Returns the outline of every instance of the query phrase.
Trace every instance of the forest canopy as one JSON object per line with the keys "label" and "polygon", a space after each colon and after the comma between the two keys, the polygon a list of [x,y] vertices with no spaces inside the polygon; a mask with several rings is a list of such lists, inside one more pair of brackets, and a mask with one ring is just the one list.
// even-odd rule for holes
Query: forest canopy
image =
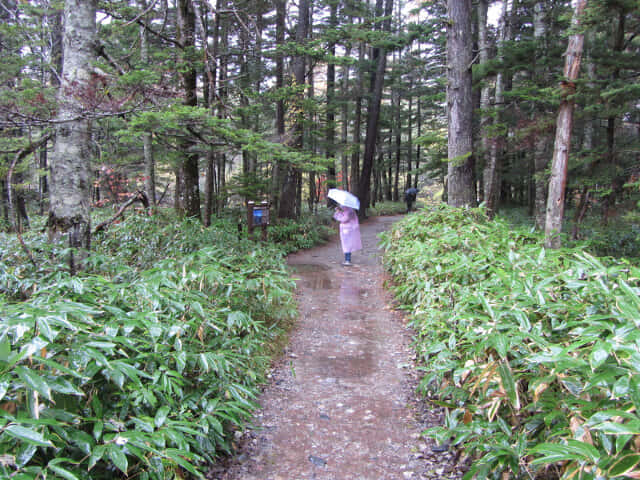
{"label": "forest canopy", "polygon": [[[590,0],[581,2],[458,0],[427,2],[380,0],[376,2],[307,0],[293,4],[283,0],[251,2],[225,0],[27,1],[2,0],[0,7],[0,130],[3,226],[16,232],[28,226],[30,214],[47,214],[51,238],[71,233],[72,243],[89,247],[91,208],[122,203],[137,191],[144,191],[152,206],[171,206],[180,214],[201,219],[205,226],[232,203],[268,199],[277,218],[294,218],[324,201],[327,189],[335,186],[357,193],[366,209],[382,200],[400,201],[407,188],[442,191],[442,199],[452,205],[485,205],[490,216],[503,207],[520,207],[540,230],[553,213],[557,234],[568,221],[572,238],[588,235],[590,224],[638,226],[640,61],[639,8],[635,1]],[[555,154],[562,155],[566,174],[555,177]],[[548,211],[560,203],[569,213]],[[572,117],[560,121],[562,110]]]}

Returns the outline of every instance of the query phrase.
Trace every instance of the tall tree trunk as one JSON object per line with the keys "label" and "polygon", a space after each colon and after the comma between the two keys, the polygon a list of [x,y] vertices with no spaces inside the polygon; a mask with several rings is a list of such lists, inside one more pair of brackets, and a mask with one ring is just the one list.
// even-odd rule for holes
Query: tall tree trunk
{"label": "tall tree trunk", "polygon": [[[251,87],[249,77],[250,63],[250,54],[249,33],[246,28],[241,27],[239,35],[240,43],[240,50],[239,59],[240,63],[239,94],[240,109],[239,110],[241,128],[250,130],[251,126],[249,115],[249,100],[247,93]],[[247,175],[254,172],[252,158],[252,153],[245,149],[242,150],[243,168],[243,174]]]}
{"label": "tall tree trunk", "polygon": [[409,92],[408,118],[407,133],[407,170],[406,183],[407,189],[412,187],[412,153],[413,149],[412,140],[413,139],[412,135],[413,125],[412,121],[413,111],[413,96],[411,92],[413,87],[412,81],[410,81]]}
{"label": "tall tree trunk", "polygon": [[[479,130],[480,140],[480,146],[477,158],[482,159],[484,164],[483,179],[485,183],[482,187],[481,198],[486,202],[486,193],[487,189],[486,185],[487,177],[492,178],[490,176],[488,156],[490,149],[490,139],[488,129],[490,122],[489,108],[490,106],[490,82],[485,80],[480,91],[480,126]],[[487,30],[488,0],[478,0],[477,10],[479,62],[480,66],[486,65],[489,61],[489,51],[490,47]]]}
{"label": "tall tree trunk", "polygon": [[[499,173],[502,154],[502,149],[504,142],[500,137],[494,136],[488,143],[488,155],[483,173],[484,183],[484,197],[487,214],[491,218],[495,215],[500,195],[500,186]],[[495,107],[495,111],[493,123],[497,126],[502,120],[501,112],[504,108],[505,73],[501,70],[496,74],[494,99]],[[510,40],[509,27],[508,2],[503,2],[499,24],[499,36],[498,43],[499,59],[503,58],[503,51],[506,41]],[[482,97],[481,102],[486,101]]]}
{"label": "tall tree trunk", "polygon": [[[183,64],[180,75],[185,98],[183,104],[186,106],[197,107],[197,76],[196,71],[186,53],[190,49],[195,47],[195,15],[191,0],[178,0],[177,10],[178,16],[179,42],[183,49]],[[184,153],[184,157],[179,167],[183,188],[177,195],[182,195],[179,207],[179,211],[189,217],[201,217],[200,207],[199,174],[198,155],[191,151],[194,145],[192,140],[184,140],[181,147]]]}
{"label": "tall tree trunk", "polygon": [[[603,218],[603,223],[606,225],[615,206],[617,196],[625,181],[624,176],[621,177],[618,171],[618,165],[616,148],[615,143],[616,121],[616,115],[610,115],[607,120],[607,159],[610,166],[609,168],[612,173],[610,192],[604,199]],[[613,48],[616,55],[623,51],[625,42],[625,20],[626,14],[623,8],[618,5],[618,20],[617,25],[614,31]],[[613,70],[611,82],[615,85],[620,77],[620,68],[617,64]]]}
{"label": "tall tree trunk", "polygon": [[[341,169],[342,175],[341,188],[345,190],[349,190],[349,162],[347,145],[348,137],[348,124],[349,120],[348,111],[348,105],[347,100],[349,97],[348,89],[349,85],[349,81],[350,65],[344,64],[342,71],[341,102],[341,143],[342,147],[341,162]],[[348,45],[345,52],[345,58],[349,58],[352,46]]]}
{"label": "tall tree trunk", "polygon": [[[52,65],[50,75],[50,84],[58,88],[61,84],[62,73],[63,67],[63,24],[64,8],[52,8],[52,12],[49,16],[49,20],[51,27],[51,61]],[[45,199],[49,194],[49,179],[48,150],[46,144],[40,152],[40,167],[41,173],[39,183],[39,193],[40,197],[39,201],[40,215],[44,215],[45,205]]]}
{"label": "tall tree trunk", "polygon": [[454,207],[469,206],[475,206],[476,200],[474,161],[472,146],[472,122],[473,108],[471,68],[472,60],[471,13],[471,0],[448,0],[447,54],[448,84],[447,88],[448,122],[448,203]]}
{"label": "tall tree trunk", "polygon": [[[570,36],[565,56],[564,79],[561,84],[561,92],[562,98],[558,114],[556,126],[556,133],[547,205],[545,228],[545,247],[550,248],[558,248],[562,245],[560,236],[564,215],[565,193],[573,116],[573,101],[572,96],[575,91],[575,81],[578,77],[583,47],[584,37],[582,33],[575,33]],[[578,29],[586,4],[586,0],[577,0],[572,20],[572,27]]]}
{"label": "tall tree trunk", "polygon": [[[393,136],[390,130],[388,138],[388,153],[389,151],[388,158],[388,176],[389,180],[387,188],[388,188],[386,193],[388,201],[393,201],[393,185],[394,181],[393,170],[394,163],[392,159],[393,146],[392,148]],[[397,189],[397,183],[396,185],[396,191]],[[396,178],[397,181],[397,175]]]}
{"label": "tall tree trunk", "polygon": [[51,61],[52,65],[51,78],[51,84],[57,87],[61,85],[63,72],[63,45],[64,27],[63,23],[64,9],[54,9],[50,16],[51,28]]}
{"label": "tall tree trunk", "polygon": [[[421,103],[421,99],[418,95],[417,104],[417,116],[418,122],[417,131],[417,135],[419,138],[422,134],[422,120]],[[416,160],[415,164],[416,171],[419,171],[421,159],[421,146],[418,142],[416,153]],[[414,179],[414,188],[418,188],[419,179],[419,175],[416,175]]]}
{"label": "tall tree trunk", "polygon": [[[91,74],[90,67],[95,57],[94,47],[96,34],[96,6],[94,0],[66,0],[64,15],[65,21],[63,47],[64,53],[62,83],[58,93],[58,123],[51,167],[51,197],[48,224],[49,239],[58,242],[63,234],[69,233],[69,245],[73,248],[90,249],[91,147],[91,122],[85,115],[85,108],[79,99],[90,88]],[[72,271],[76,268],[72,259]]]}
{"label": "tall tree trunk", "polygon": [[[204,101],[210,112],[210,116],[215,116],[217,67],[216,63],[218,57],[220,16],[221,2],[218,0],[216,4],[216,10],[213,31],[213,40],[211,50],[208,41],[209,36],[207,26],[205,23],[205,13],[208,9],[205,2],[205,12],[201,12],[197,2],[193,4],[197,23],[203,43],[206,80],[204,87],[205,95]],[[212,146],[207,152],[206,160],[203,225],[208,228],[211,224],[211,218],[213,214],[216,176],[216,154]]]}
{"label": "tall tree trunk", "polygon": [[[152,134],[148,132],[143,134],[143,154],[145,169],[145,191],[149,201],[152,206],[156,205],[155,165],[155,160],[153,155]],[[145,68],[149,68],[148,32],[146,26],[140,26],[140,48],[141,62]],[[139,0],[140,7],[143,11],[147,9],[147,4],[146,0]]]}
{"label": "tall tree trunk", "polygon": [[[278,92],[278,99],[276,105],[276,129],[278,137],[278,142],[285,143],[285,109],[284,100],[282,97],[284,85],[284,56],[280,48],[276,54],[276,66],[275,70],[276,78],[276,88]],[[283,48],[285,41],[285,28],[286,6],[286,0],[274,0],[276,8],[276,45]],[[273,165],[272,180],[272,203],[275,211],[279,211],[280,191],[280,187],[283,183],[281,176],[284,166],[281,161],[275,160]]]}
{"label": "tall tree trunk", "polygon": [[[294,107],[296,117],[292,127],[290,146],[299,150],[303,149],[304,131],[304,115],[301,104],[304,100],[304,88],[306,84],[306,60],[304,54],[299,54],[293,59],[292,64],[296,87],[300,89],[297,96],[297,103]],[[301,174],[299,169],[292,164],[286,166],[286,170],[284,173],[278,214],[279,218],[295,218],[299,208],[297,200]],[[300,47],[305,46],[309,31],[309,11],[310,7],[309,0],[301,0],[299,4],[299,15],[296,33],[296,42]]]}
{"label": "tall tree trunk", "polygon": [[[327,175],[327,188],[332,188],[337,186],[336,181],[335,154],[335,66],[334,59],[336,51],[335,42],[331,40],[329,46],[329,54],[330,58],[327,64],[326,106],[326,157],[332,160],[328,168]],[[330,8],[329,29],[334,30],[337,26],[337,0],[333,0],[329,2]]]}
{"label": "tall tree trunk", "polygon": [[[379,126],[380,109],[386,64],[386,49],[382,47],[378,49],[377,62],[374,79],[372,80],[373,87],[367,115],[367,127],[365,141],[365,148],[362,169],[358,187],[358,194],[361,204],[359,213],[364,216],[369,205],[370,200],[371,180],[375,149]],[[393,0],[385,0],[385,6],[383,28],[383,32],[389,33],[391,26],[391,15],[393,11]],[[379,10],[376,15],[379,17]]]}
{"label": "tall tree trunk", "polygon": [[[548,165],[549,136],[545,125],[546,113],[537,111],[536,115],[543,125],[537,126],[534,141],[534,182],[535,186],[534,215],[536,228],[542,231],[545,225],[547,192],[548,180],[546,172]],[[537,40],[536,45],[543,41],[546,31],[546,23],[545,6],[544,2],[537,2],[534,7],[534,37]],[[541,74],[540,81],[546,83],[546,71]]]}
{"label": "tall tree trunk", "polygon": [[[401,154],[402,138],[401,96],[399,92],[392,93],[392,104],[394,113],[395,141],[395,179],[393,197],[394,201],[398,201],[400,197],[399,186],[401,171]],[[405,189],[407,188],[405,184]]]}
{"label": "tall tree trunk", "polygon": [[[220,30],[219,35],[219,51],[218,80],[217,84],[218,90],[218,102],[217,115],[219,119],[223,119],[227,117],[226,106],[228,95],[227,81],[228,77],[229,27],[220,20],[219,25]],[[226,153],[218,153],[217,160],[218,184],[216,188],[218,194],[216,211],[220,212],[224,207],[227,199],[220,193],[224,191],[226,186],[227,168],[227,157]],[[216,5],[217,12],[223,12],[227,6],[227,0],[217,0]]]}
{"label": "tall tree trunk", "polygon": [[360,170],[361,133],[362,113],[362,105],[364,86],[364,61],[365,45],[361,41],[359,45],[358,64],[358,77],[355,95],[355,108],[353,134],[353,151],[351,157],[351,175],[350,192],[356,192],[359,184]]}

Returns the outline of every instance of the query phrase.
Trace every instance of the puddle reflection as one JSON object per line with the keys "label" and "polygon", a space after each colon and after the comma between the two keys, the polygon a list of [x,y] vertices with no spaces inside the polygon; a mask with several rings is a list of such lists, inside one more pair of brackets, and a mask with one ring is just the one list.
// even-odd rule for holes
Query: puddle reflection
{"label": "puddle reflection", "polygon": [[321,264],[291,264],[290,267],[294,272],[300,274],[301,279],[303,282],[304,287],[316,290],[327,290],[332,288],[332,281],[328,274],[329,267]]}

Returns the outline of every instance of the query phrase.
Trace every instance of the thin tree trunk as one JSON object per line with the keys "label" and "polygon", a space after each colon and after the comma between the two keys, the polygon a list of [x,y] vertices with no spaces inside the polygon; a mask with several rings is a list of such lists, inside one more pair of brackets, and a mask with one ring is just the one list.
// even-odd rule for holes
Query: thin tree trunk
{"label": "thin tree trunk", "polygon": [[[391,131],[389,132],[388,149],[389,154],[388,159],[388,176],[389,180],[387,194],[387,201],[393,201],[393,182],[394,184],[393,175],[393,169],[394,163],[392,159],[392,155],[393,147],[392,149],[393,136]],[[396,189],[397,191],[397,184]]]}
{"label": "thin tree trunk", "polygon": [[[299,186],[301,177],[300,170],[293,165],[287,165],[283,177],[278,215],[279,218],[295,218],[299,207],[297,204]],[[301,90],[298,95],[297,100],[298,105],[294,105],[296,112],[296,118],[292,126],[290,146],[296,149],[301,150],[303,146],[304,136],[304,114],[302,110],[301,105],[304,99],[304,90]],[[299,6],[299,15],[296,33],[296,43],[301,47],[306,44],[309,28],[309,0],[301,0]],[[296,86],[302,89],[306,84],[306,60],[304,54],[298,54],[292,61],[293,70]]]}
{"label": "thin tree trunk", "polygon": [[[490,141],[488,145],[488,157],[483,174],[484,180],[484,197],[487,214],[491,218],[495,215],[500,195],[500,182],[499,178],[500,162],[504,141],[495,135]],[[495,106],[494,125],[498,125],[502,119],[500,114],[504,107],[505,74],[501,69],[496,75],[494,100]],[[502,5],[502,10],[500,19],[498,49],[499,49],[499,59],[503,58],[503,49],[506,41],[510,40],[508,10],[508,2],[504,1]],[[481,98],[481,102],[486,100]]]}
{"label": "thin tree trunk", "polygon": [[[326,157],[332,160],[327,172],[327,188],[332,188],[337,186],[336,181],[335,154],[335,64],[333,59],[336,52],[335,42],[331,41],[329,47],[330,60],[328,61],[327,68],[326,103]],[[334,30],[337,26],[337,0],[330,2],[330,9],[329,28]]]}
{"label": "thin tree trunk", "polygon": [[580,226],[583,220],[585,215],[588,208],[589,200],[589,187],[586,185],[584,185],[580,197],[580,202],[576,210],[574,218],[574,222],[571,234],[571,240],[577,240],[578,238]]}
{"label": "thin tree trunk", "polygon": [[[247,129],[251,128],[249,116],[249,100],[247,93],[250,87],[249,74],[249,60],[250,56],[249,33],[246,28],[241,27],[239,35],[240,43],[240,52],[239,59],[240,63],[239,94],[240,110],[239,108],[240,123],[242,128]],[[243,168],[243,173],[246,175],[253,172],[252,153],[245,149],[242,150]]]}
{"label": "thin tree trunk", "polygon": [[[480,91],[480,126],[479,130],[480,140],[480,146],[478,158],[484,160],[483,180],[486,184],[487,176],[491,174],[488,168],[489,164],[488,159],[488,155],[490,148],[490,139],[488,129],[490,122],[489,110],[490,104],[490,88],[489,83],[486,79]],[[487,34],[487,26],[488,0],[478,0],[477,11],[479,63],[482,67],[487,64],[489,60],[489,50],[490,46]],[[486,194],[487,188],[484,184],[481,193],[481,198],[486,202]]]}
{"label": "thin tree trunk", "polygon": [[[412,187],[412,152],[413,148],[412,141],[412,134],[413,126],[412,122],[413,110],[413,96],[410,92],[409,97],[408,114],[407,137],[407,172],[406,181],[407,189]],[[410,83],[409,88],[411,93],[413,86],[412,80]]]}
{"label": "thin tree trunk", "polygon": [[[184,157],[179,167],[183,188],[178,193],[181,199],[179,211],[189,217],[201,218],[200,203],[198,154],[191,152],[194,145],[192,140],[184,140],[181,147],[184,153]],[[178,0],[177,8],[179,32],[179,40],[184,52],[195,47],[195,14],[190,0]],[[182,87],[185,97],[183,105],[193,107],[197,107],[197,76],[196,71],[187,56],[183,55],[184,66],[181,75]]]}
{"label": "thin tree trunk", "polygon": [[[341,110],[341,143],[342,147],[341,162],[341,169],[342,175],[341,184],[341,188],[345,190],[349,190],[349,160],[347,152],[348,130],[348,122],[349,118],[348,113],[348,106],[347,99],[349,98],[348,89],[349,83],[350,65],[344,64],[342,71],[341,100],[342,101]],[[351,51],[351,46],[347,45],[345,53],[345,58],[349,58]]]}
{"label": "thin tree trunk", "polygon": [[[45,197],[47,196],[49,188],[48,185],[48,177],[45,173],[39,174],[39,211],[40,215],[44,215],[45,201]],[[48,170],[48,151],[45,145],[39,152],[39,168],[41,172],[45,172]]]}
{"label": "thin tree trunk", "polygon": [[[537,229],[543,230],[545,225],[548,180],[546,172],[548,165],[549,135],[544,125],[546,116],[543,112],[537,112],[538,121],[544,123],[535,131],[534,146],[534,180],[535,188],[534,211],[535,224]],[[546,19],[544,2],[538,2],[534,7],[534,36],[537,40],[536,43],[541,42],[544,37],[546,30]],[[547,73],[542,73],[542,78],[540,80],[544,82]]]}
{"label": "thin tree trunk", "polygon": [[[545,228],[545,247],[550,248],[558,248],[562,245],[560,236],[564,215],[565,191],[566,186],[571,133],[573,118],[573,101],[571,97],[575,91],[575,81],[578,77],[583,47],[584,36],[580,33],[575,33],[570,36],[565,57],[564,78],[561,84],[561,92],[562,98],[558,114],[556,126],[556,133],[547,205]],[[571,26],[577,29],[580,24],[582,15],[586,5],[586,0],[577,0]]]}
{"label": "thin tree trunk", "polygon": [[[422,134],[422,122],[421,101],[420,96],[418,96],[417,103],[417,112],[418,126],[417,135],[419,138]],[[416,171],[419,171],[421,159],[421,146],[419,142],[418,144],[416,154]],[[418,188],[419,175],[416,175],[414,179],[414,188]]]}
{"label": "thin tree trunk", "polygon": [[448,203],[454,207],[469,206],[476,206],[476,196],[473,153],[472,146],[472,121],[473,107],[471,74],[472,58],[471,15],[471,0],[448,0],[448,26],[447,30],[448,72],[447,100],[448,104]]}
{"label": "thin tree trunk", "polygon": [[[143,154],[145,169],[145,189],[147,197],[152,206],[156,205],[155,165],[155,160],[153,154],[152,137],[151,133],[147,132],[143,134]],[[140,48],[141,62],[146,69],[149,65],[148,33],[145,26],[140,26]],[[139,0],[140,7],[143,11],[147,9],[147,4],[146,0]]]}
{"label": "thin tree trunk", "polygon": [[[220,120],[226,118],[226,103],[228,95],[227,81],[228,71],[229,33],[229,28],[219,20],[219,48],[220,56],[219,54],[218,79],[217,86],[218,90],[217,97],[218,102],[217,115]],[[217,193],[216,211],[219,212],[225,207],[226,198],[220,193],[224,191],[226,185],[227,165],[227,158],[225,153],[218,153],[216,157],[217,173],[217,185],[216,189]],[[217,0],[216,5],[216,11],[220,12],[224,10],[227,4],[226,0]]]}
{"label": "thin tree trunk", "polygon": [[351,175],[350,192],[356,192],[358,188],[360,175],[360,162],[362,118],[362,105],[364,85],[364,57],[365,47],[362,41],[359,45],[358,77],[355,95],[355,108],[353,134],[353,150],[351,158]]}
{"label": "thin tree trunk", "polygon": [[[211,50],[209,49],[208,34],[204,21],[204,12],[200,11],[196,3],[196,16],[203,41],[205,60],[205,69],[207,80],[205,85],[207,94],[205,100],[211,116],[215,116],[215,101],[217,90],[216,80],[217,78],[217,70],[216,59],[218,58],[220,15],[220,0],[216,5],[216,10],[213,31],[213,42]],[[214,197],[216,188],[216,154],[212,146],[208,151],[206,159],[205,181],[204,210],[203,223],[205,227],[210,227],[214,206]]]}
{"label": "thin tree trunk", "polygon": [[[378,50],[376,69],[374,78],[372,82],[373,86],[372,94],[368,110],[367,123],[367,128],[365,142],[365,148],[361,175],[359,180],[358,195],[361,203],[359,214],[365,216],[370,200],[371,173],[373,166],[375,149],[379,126],[380,109],[386,64],[386,49],[381,47]],[[393,0],[385,0],[385,6],[383,28],[383,32],[389,33],[391,26],[391,15],[393,11]]]}
{"label": "thin tree trunk", "polygon": [[[284,84],[284,57],[281,49],[276,54],[276,87],[278,94],[278,99],[276,105],[276,129],[278,137],[278,142],[285,143],[285,111],[284,100],[282,96]],[[274,0],[276,8],[276,44],[279,48],[284,46],[285,34],[286,0]],[[283,183],[281,176],[284,166],[279,160],[275,160],[273,165],[272,180],[272,203],[275,211],[279,211],[280,187]]]}
{"label": "thin tree trunk", "polygon": [[17,152],[11,164],[8,169],[6,180],[7,204],[7,217],[12,231],[16,232],[20,232],[20,219],[23,218],[26,222],[28,227],[29,221],[23,196],[18,192],[14,193],[13,184],[16,183],[21,183],[21,175],[16,174],[17,179],[14,183],[13,177],[17,164],[28,155],[38,149],[43,148],[46,152],[46,145],[53,135],[47,134],[37,141]]}
{"label": "thin tree trunk", "polygon": [[401,98],[399,92],[396,92],[395,96],[392,92],[392,98],[395,98],[394,112],[395,120],[394,124],[395,128],[395,180],[393,197],[394,201],[398,201],[400,197],[399,186],[400,178],[401,156],[401,148],[402,144],[401,133],[402,129],[401,120]]}
{"label": "thin tree trunk", "polygon": [[[620,177],[617,171],[617,155],[615,143],[616,121],[616,115],[610,115],[607,120],[607,159],[609,163],[609,169],[612,173],[610,192],[604,199],[603,218],[603,224],[607,224],[615,206],[617,194],[622,188],[625,179]],[[625,11],[619,6],[618,21],[614,33],[613,49],[617,56],[624,48],[625,38]],[[620,75],[620,67],[616,66],[613,71],[612,76],[612,84],[616,84]]]}

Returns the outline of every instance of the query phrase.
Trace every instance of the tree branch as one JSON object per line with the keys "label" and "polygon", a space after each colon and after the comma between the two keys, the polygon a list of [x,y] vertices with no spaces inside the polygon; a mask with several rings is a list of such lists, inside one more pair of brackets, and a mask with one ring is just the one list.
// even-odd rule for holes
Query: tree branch
{"label": "tree branch", "polygon": [[149,201],[147,196],[144,191],[139,190],[128,200],[123,204],[115,215],[110,219],[103,222],[96,226],[93,232],[94,235],[99,232],[104,230],[116,220],[124,214],[124,212],[129,206],[137,201],[141,202],[146,209],[150,208],[149,207]]}

